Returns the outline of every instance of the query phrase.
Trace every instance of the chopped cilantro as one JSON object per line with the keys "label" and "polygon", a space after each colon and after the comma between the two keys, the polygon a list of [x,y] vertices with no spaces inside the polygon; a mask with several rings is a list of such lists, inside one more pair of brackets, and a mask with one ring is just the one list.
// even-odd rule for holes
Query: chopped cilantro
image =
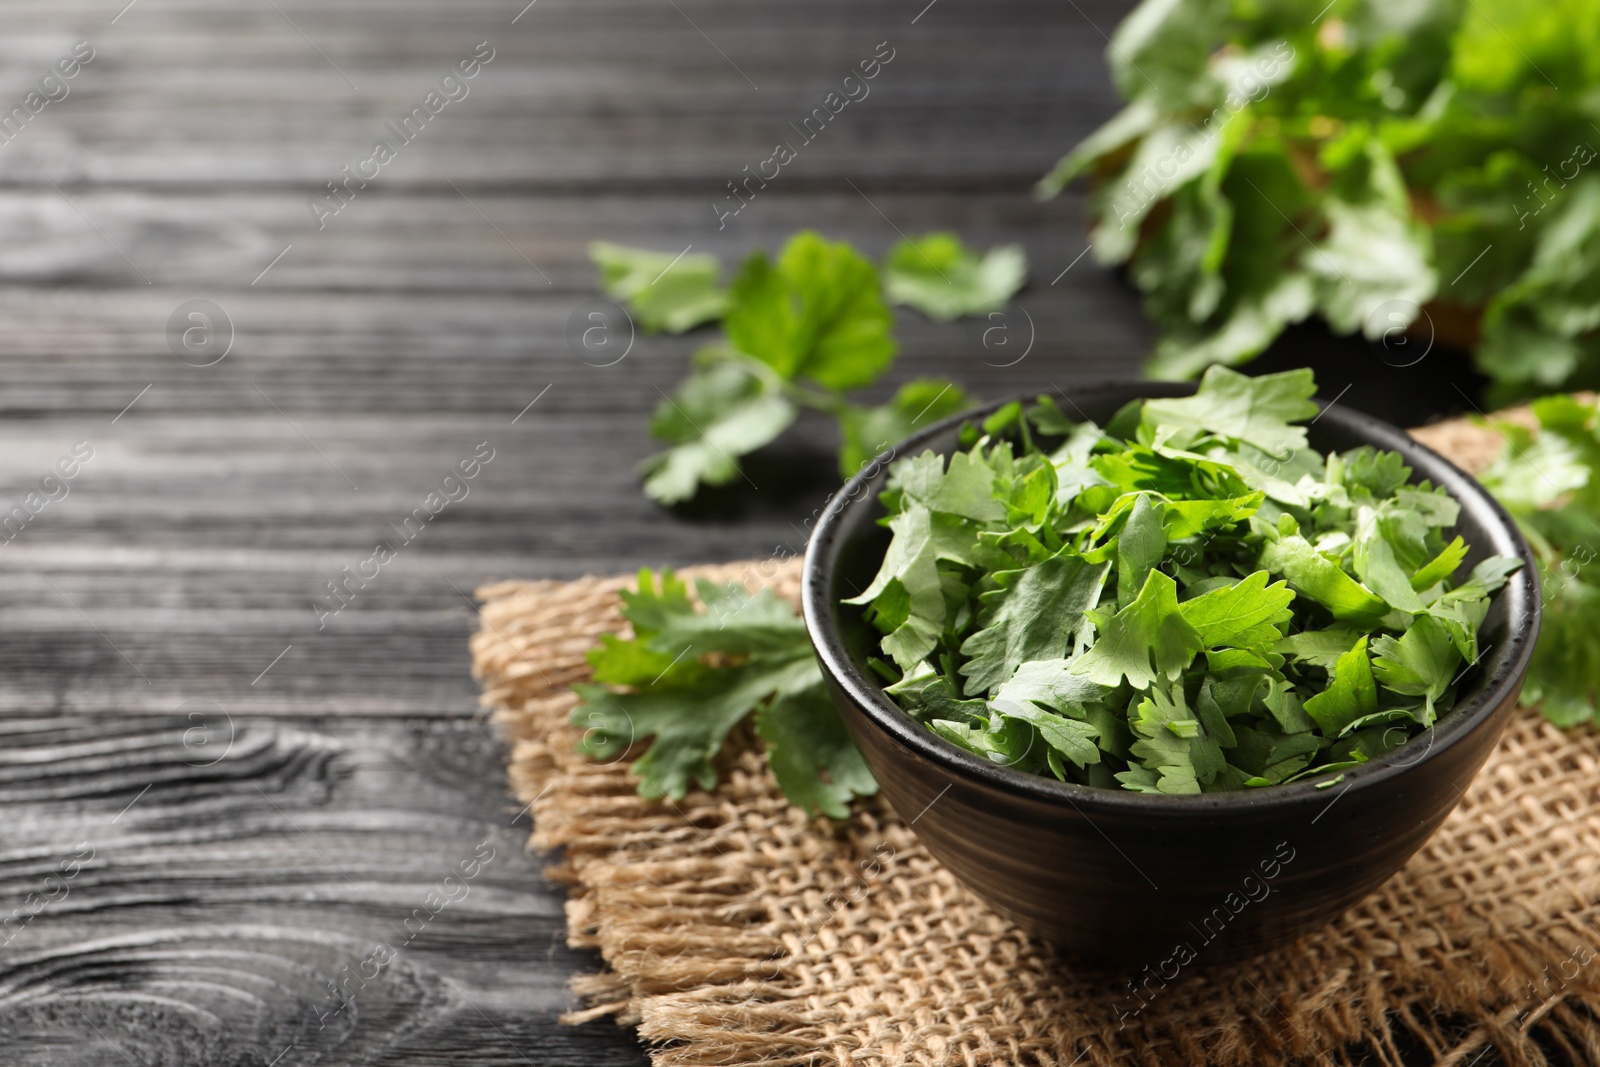
{"label": "chopped cilantro", "polygon": [[[1001,411],[967,433],[963,450],[945,458],[928,451],[895,461],[883,497],[892,536],[877,575],[856,603],[880,633],[888,694],[934,733],[989,760],[1067,781],[1166,794],[1253,788],[1339,772],[1390,750],[1452,709],[1457,681],[1477,655],[1477,632],[1491,596],[1519,561],[1495,557],[1460,575],[1469,548],[1452,530],[1459,508],[1441,489],[1414,482],[1400,455],[1364,448],[1323,456],[1309,448],[1302,422],[1316,413],[1313,379],[1305,370],[1254,378],[1213,367],[1192,397],[1145,401],[1119,414],[1107,427],[1071,423],[1053,403]],[[1551,415],[1600,455],[1592,408],[1583,420],[1566,408]]]}

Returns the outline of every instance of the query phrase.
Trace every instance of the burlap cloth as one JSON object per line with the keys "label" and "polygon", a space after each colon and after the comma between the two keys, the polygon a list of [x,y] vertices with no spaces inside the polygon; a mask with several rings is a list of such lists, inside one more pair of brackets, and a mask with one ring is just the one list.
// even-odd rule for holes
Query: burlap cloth
{"label": "burlap cloth", "polygon": [[[1600,733],[1588,728],[1562,733],[1531,711],[1520,713],[1456,813],[1396,877],[1329,927],[1265,957],[1186,971],[1130,1020],[1126,975],[1081,969],[991,912],[927,854],[904,824],[880,802],[864,802],[843,825],[808,820],[785,800],[748,735],[729,744],[720,789],[675,803],[639,799],[624,761],[601,766],[575,754],[569,685],[588,676],[584,654],[602,633],[622,629],[616,592],[632,579],[590,578],[572,582],[501,583],[483,589],[482,627],[471,643],[485,701],[511,740],[511,778],[520,800],[531,804],[536,848],[559,851],[553,875],[570,886],[569,943],[598,950],[608,970],[576,982],[587,1008],[567,1017],[574,1022],[610,1015],[637,1027],[658,1065],[1049,1065],[1423,1062],[1478,1067],[1490,1064],[1600,1063]],[[689,573],[797,591],[798,561],[693,568]],[[1457,424],[1418,434],[1475,468],[1497,445],[1481,432]]]}

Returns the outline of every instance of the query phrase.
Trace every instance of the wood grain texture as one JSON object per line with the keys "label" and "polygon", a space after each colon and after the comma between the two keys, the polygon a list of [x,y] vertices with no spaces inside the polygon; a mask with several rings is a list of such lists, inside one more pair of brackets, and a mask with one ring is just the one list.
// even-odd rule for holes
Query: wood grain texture
{"label": "wood grain texture", "polygon": [[558,1028],[552,1017],[569,1002],[561,975],[580,963],[565,949],[560,900],[522,849],[527,821],[505,797],[498,775],[484,773],[500,759],[493,739],[475,723],[423,720],[347,724],[327,717],[269,721],[231,717],[203,701],[165,717],[8,717],[1,728],[8,756],[0,772],[0,811],[10,828],[0,852],[0,935],[6,963],[0,974],[0,1036],[8,1063],[151,1064],[373,1063],[516,1062],[630,1063],[612,1027]]}
{"label": "wood grain texture", "polygon": [[7,4],[13,23],[31,28],[0,49],[5,81],[22,91],[76,36],[90,39],[98,51],[66,100],[50,105],[0,157],[5,177],[207,188],[218,183],[300,183],[319,187],[424,95],[450,66],[485,40],[495,52],[464,100],[448,105],[400,157],[383,181],[658,186],[664,181],[720,184],[760,158],[883,40],[895,53],[867,96],[807,150],[806,177],[865,173],[891,179],[1029,182],[1109,109],[1100,35],[1087,20],[1109,31],[1126,4],[1085,0],[1077,11],[1041,0],[946,0],[912,24],[927,0],[864,5],[842,2],[684,0],[675,6],[646,0],[542,0],[512,23],[525,4],[502,0],[457,3],[183,2],[141,3],[111,26],[118,3]]}

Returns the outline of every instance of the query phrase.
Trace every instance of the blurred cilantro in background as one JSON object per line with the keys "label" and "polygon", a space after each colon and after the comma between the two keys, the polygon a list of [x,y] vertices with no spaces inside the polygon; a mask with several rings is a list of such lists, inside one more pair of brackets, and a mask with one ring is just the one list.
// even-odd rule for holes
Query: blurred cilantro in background
{"label": "blurred cilantro in background", "polygon": [[1126,265],[1162,335],[1151,370],[1158,376],[1191,377],[1212,362],[1239,364],[1258,354],[1288,325],[1317,313],[1337,332],[1380,337],[1425,313],[1442,340],[1471,348],[1497,403],[1559,388],[1600,385],[1600,83],[1600,0],[1272,0],[1146,0],[1119,27],[1106,53],[1112,75],[1129,105],[1071,152],[1040,185],[1047,196],[1083,174],[1093,178],[1094,250],[1101,262]]}
{"label": "blurred cilantro in background", "polygon": [[596,241],[590,249],[608,296],[623,303],[645,331],[679,333],[721,318],[724,341],[695,352],[691,374],[656,408],[651,434],[672,447],[644,462],[646,494],[666,505],[692,498],[701,485],[723,485],[739,477],[739,458],[775,440],[806,406],[836,417],[840,429],[839,466],[846,477],[908,435],[973,405],[974,400],[955,383],[924,378],[906,384],[884,405],[858,406],[845,393],[872,385],[897,356],[890,302],[909,306],[940,322],[1001,309],[1026,281],[1026,256],[1019,245],[997,247],[980,257],[947,232],[900,241],[888,254],[881,283],[875,265],[846,243],[832,243],[807,230],[792,237],[774,262],[762,251],[749,256],[726,291],[719,286],[720,265],[714,256],[659,253]]}
{"label": "blurred cilantro in background", "polygon": [[1600,687],[1600,574],[1595,571],[1600,547],[1600,418],[1594,397],[1558,395],[1535,401],[1528,412],[1491,420],[1489,424],[1505,436],[1505,447],[1479,479],[1519,521],[1539,563],[1544,612],[1541,633],[1522,698],[1525,704],[1538,704],[1556,725],[1569,726],[1595,720],[1595,690]]}

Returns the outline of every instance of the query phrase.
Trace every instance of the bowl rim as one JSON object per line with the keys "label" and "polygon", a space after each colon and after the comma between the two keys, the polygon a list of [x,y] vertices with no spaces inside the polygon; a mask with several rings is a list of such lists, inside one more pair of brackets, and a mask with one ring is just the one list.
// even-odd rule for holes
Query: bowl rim
{"label": "bowl rim", "polygon": [[[1386,421],[1316,398],[1320,410],[1311,423],[1325,419],[1378,448],[1400,452],[1413,471],[1412,483],[1426,479],[1446,489],[1462,506],[1485,511],[1491,519],[1489,553],[1518,555],[1525,563],[1498,592],[1506,601],[1509,636],[1471,700],[1460,702],[1433,725],[1382,756],[1330,778],[1235,791],[1182,795],[1155,794],[1083,785],[990,762],[943,739],[913,719],[852,661],[834,619],[829,577],[839,561],[841,525],[849,508],[879,506],[873,483],[886,478],[891,458],[919,453],[929,442],[966,422],[981,418],[1012,402],[1031,403],[1036,396],[1025,393],[981,405],[927,427],[875,457],[830,498],[809,539],[803,563],[801,597],[804,619],[823,672],[878,730],[912,754],[934,763],[969,786],[983,787],[1054,805],[1119,814],[1211,815],[1327,802],[1350,791],[1375,789],[1441,755],[1489,723],[1501,706],[1521,690],[1539,630],[1542,613],[1536,562],[1513,518],[1477,481],[1440,454]],[[1123,400],[1192,395],[1195,384],[1119,378],[1076,387],[1078,397],[1110,394]],[[1411,754],[1425,736],[1428,743],[1419,757]]]}

